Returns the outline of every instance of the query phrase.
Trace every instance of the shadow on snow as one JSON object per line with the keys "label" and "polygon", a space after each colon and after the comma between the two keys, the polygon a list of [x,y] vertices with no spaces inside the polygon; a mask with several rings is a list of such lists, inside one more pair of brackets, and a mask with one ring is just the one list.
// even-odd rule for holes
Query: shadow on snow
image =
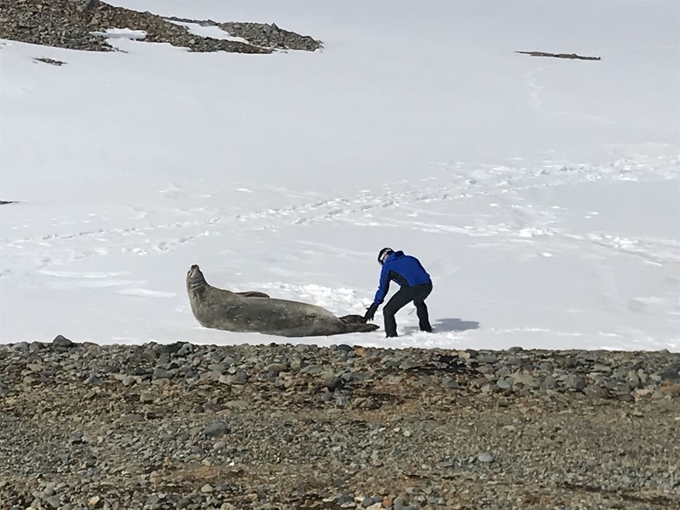
{"label": "shadow on snow", "polygon": [[[437,319],[436,322],[432,323],[433,332],[436,333],[463,331],[474,329],[479,329],[480,323],[476,321],[466,321],[456,318],[444,318],[442,319]],[[418,326],[407,326],[403,328],[405,333],[411,333],[419,331]]]}

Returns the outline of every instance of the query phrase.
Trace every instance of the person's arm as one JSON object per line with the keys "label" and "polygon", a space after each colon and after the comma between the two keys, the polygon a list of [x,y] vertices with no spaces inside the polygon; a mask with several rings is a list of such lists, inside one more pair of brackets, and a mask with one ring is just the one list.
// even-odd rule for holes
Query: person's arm
{"label": "person's arm", "polygon": [[375,295],[374,300],[370,307],[367,310],[364,316],[364,321],[372,321],[379,306],[383,301],[388,291],[389,287],[389,271],[383,266],[380,277],[379,283],[379,287]]}
{"label": "person's arm", "polygon": [[384,266],[383,266],[380,277],[379,283],[379,287],[375,295],[373,304],[377,307],[379,305],[383,302],[386,295],[389,290],[390,281],[389,276],[389,270]]}

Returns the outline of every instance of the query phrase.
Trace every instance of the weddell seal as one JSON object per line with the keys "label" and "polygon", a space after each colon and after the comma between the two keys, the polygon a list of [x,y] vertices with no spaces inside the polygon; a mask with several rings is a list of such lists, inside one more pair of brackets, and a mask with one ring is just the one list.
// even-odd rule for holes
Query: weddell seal
{"label": "weddell seal", "polygon": [[193,264],[187,273],[186,284],[192,311],[198,322],[204,327],[234,332],[252,332],[289,337],[322,336],[360,332],[371,332],[380,328],[374,324],[367,324],[361,315],[350,315],[338,317],[325,308],[311,304],[289,300],[270,298],[267,294],[255,291],[250,291],[238,293],[214,287],[207,283],[198,265]]}

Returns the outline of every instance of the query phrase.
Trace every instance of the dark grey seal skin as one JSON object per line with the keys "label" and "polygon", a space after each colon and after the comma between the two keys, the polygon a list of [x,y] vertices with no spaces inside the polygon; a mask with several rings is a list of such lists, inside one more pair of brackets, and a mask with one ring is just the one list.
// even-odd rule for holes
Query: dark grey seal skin
{"label": "dark grey seal skin", "polygon": [[360,332],[370,332],[379,329],[378,325],[366,323],[362,316],[350,315],[339,317],[322,307],[297,301],[270,298],[267,294],[255,291],[250,291],[238,293],[214,287],[207,283],[198,265],[193,264],[187,274],[186,282],[189,299],[194,316],[201,325],[207,328],[236,332],[252,332],[289,337],[324,336]]}

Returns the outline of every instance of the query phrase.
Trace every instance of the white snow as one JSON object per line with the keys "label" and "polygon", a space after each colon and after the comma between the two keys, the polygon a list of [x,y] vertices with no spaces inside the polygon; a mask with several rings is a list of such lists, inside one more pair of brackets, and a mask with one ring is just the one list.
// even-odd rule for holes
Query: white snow
{"label": "white snow", "polygon": [[90,33],[93,35],[103,37],[107,39],[122,39],[139,40],[144,39],[147,35],[145,31],[139,30],[133,30],[126,28],[121,29],[114,28],[105,30],[104,32],[94,31]]}
{"label": "white snow", "polygon": [[232,36],[227,32],[216,26],[211,25],[203,26],[198,23],[186,22],[171,20],[167,20],[170,22],[177,25],[185,27],[192,34],[215,39],[227,40],[239,42],[248,43],[248,41],[241,37],[236,37]]}
{"label": "white snow", "polygon": [[[0,199],[21,202],[0,207],[0,342],[49,341],[59,333],[75,341],[130,343],[185,341],[220,344],[287,342],[464,348],[680,349],[680,63],[679,8],[675,0],[614,2],[322,1],[115,0],[114,4],[179,18],[266,22],[323,40],[325,49],[313,53],[292,51],[263,55],[193,53],[169,45],[134,41],[124,29],[107,36],[122,52],[83,52],[0,41]],[[202,329],[190,312],[184,278],[191,264],[199,263],[210,284],[234,290],[262,290],[274,296],[321,304],[339,315],[364,312],[376,291],[379,269],[375,256],[386,245],[418,256],[435,279],[429,302],[435,334],[420,334],[412,305],[397,314],[400,338],[387,340],[383,332],[299,339]],[[601,56],[601,62],[531,57],[515,50]],[[67,62],[60,68],[33,60],[41,56]]]}

